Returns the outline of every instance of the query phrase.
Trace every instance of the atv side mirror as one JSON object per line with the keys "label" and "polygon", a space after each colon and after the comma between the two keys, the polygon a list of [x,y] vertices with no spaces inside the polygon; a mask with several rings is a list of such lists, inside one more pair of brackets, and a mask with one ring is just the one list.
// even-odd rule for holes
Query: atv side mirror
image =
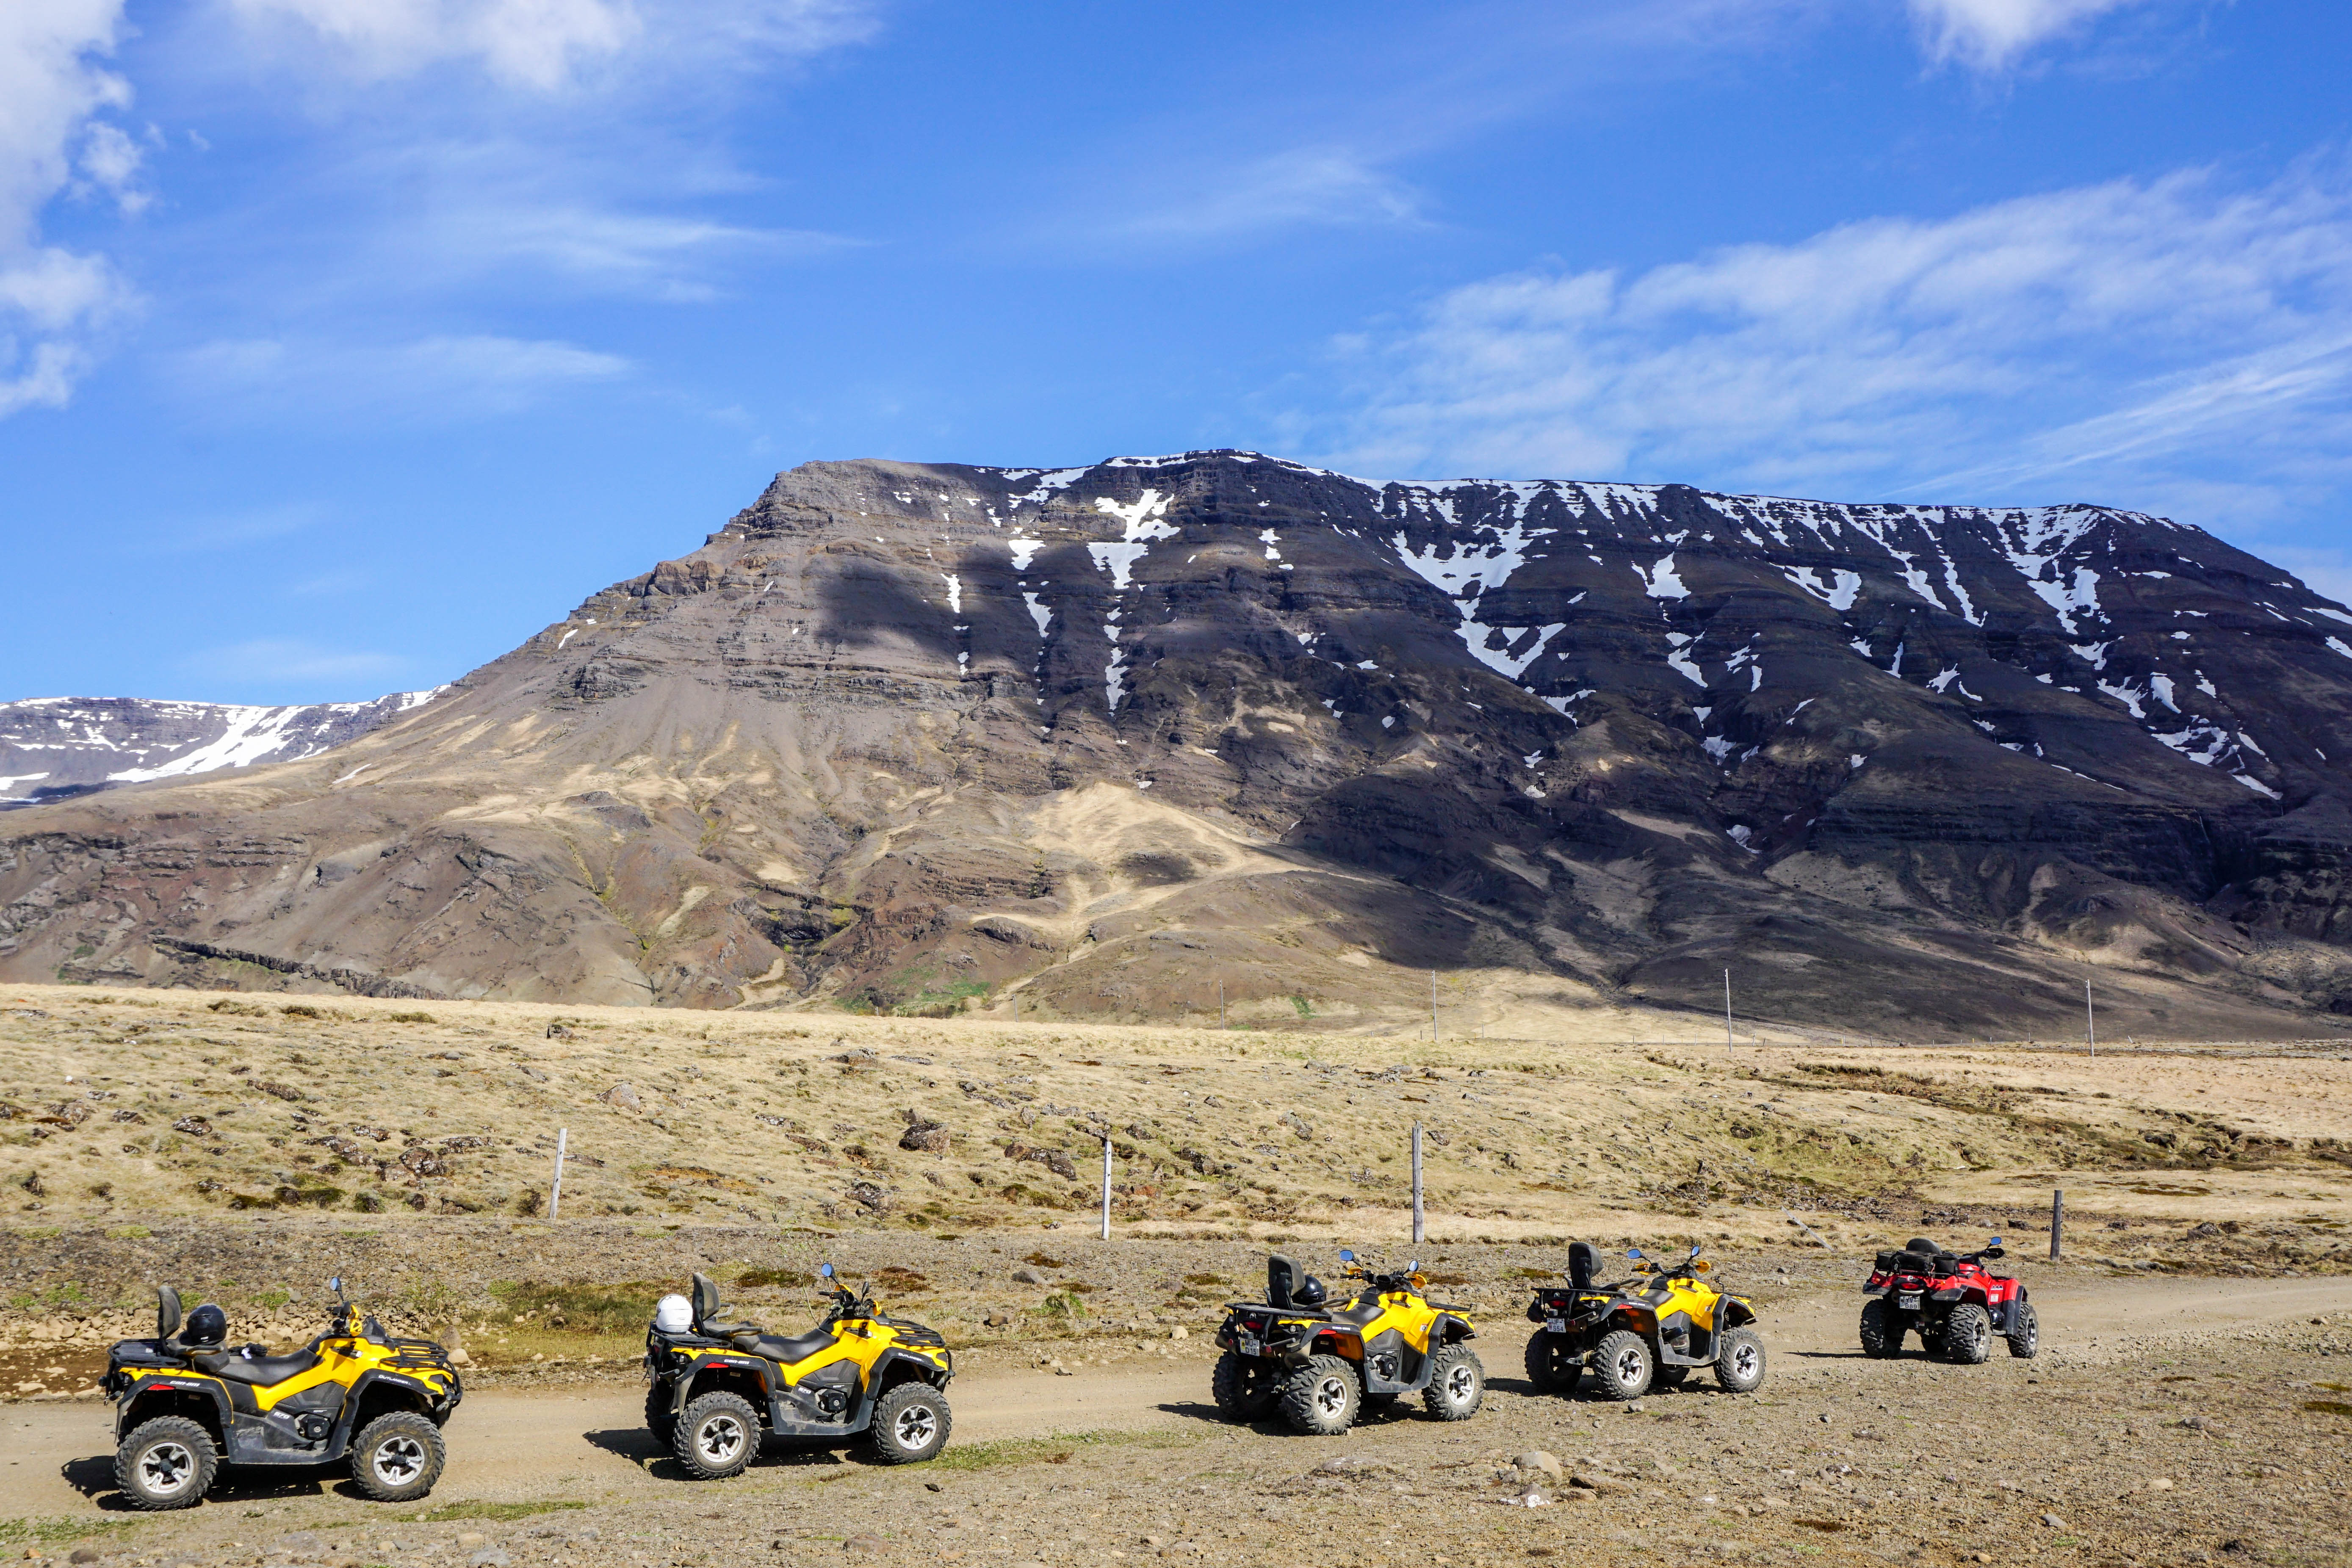
{"label": "atv side mirror", "polygon": [[821,1263],[818,1273],[821,1277],[828,1280],[834,1279],[835,1275],[834,1266],[830,1262]]}
{"label": "atv side mirror", "polygon": [[340,1297],[342,1293],[344,1286],[341,1276],[331,1277],[327,1288]]}
{"label": "atv side mirror", "polygon": [[2003,1246],[2003,1238],[1996,1235],[1989,1238],[1989,1247],[1999,1248]]}
{"label": "atv side mirror", "polygon": [[1350,1249],[1341,1248],[1339,1254],[1340,1260],[1346,1263],[1353,1263],[1356,1259],[1356,1256]]}

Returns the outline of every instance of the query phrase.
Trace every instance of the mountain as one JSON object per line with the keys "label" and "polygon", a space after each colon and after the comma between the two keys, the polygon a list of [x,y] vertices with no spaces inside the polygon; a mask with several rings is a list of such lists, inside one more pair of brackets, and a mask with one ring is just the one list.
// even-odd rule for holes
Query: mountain
{"label": "mountain", "polygon": [[598,594],[522,646],[327,756],[106,793],[11,814],[0,830],[0,976],[163,984],[245,978],[406,994],[728,1006],[816,1004],[926,1013],[1019,1001],[1024,1016],[1200,1020],[1223,1001],[1247,1019],[1385,1027],[1439,1005],[1442,1027],[1636,1034],[1722,1009],[1725,969],[1745,1017],[1913,1039],[2079,1034],[2087,976],[2107,1030],[2176,1037],[2330,1033],[2351,1007],[2352,613],[2194,526],[2089,505],[2017,509],[1863,505],[1572,482],[1374,484],[1246,452],[1201,452],[1052,470],[852,461],[796,468],[693,552]]}
{"label": "mountain", "polygon": [[212,770],[299,760],[356,738],[434,698],[436,690],[394,694],[367,702],[265,707],[131,699],[44,698],[0,703],[0,810],[62,799],[111,785],[190,776]]}

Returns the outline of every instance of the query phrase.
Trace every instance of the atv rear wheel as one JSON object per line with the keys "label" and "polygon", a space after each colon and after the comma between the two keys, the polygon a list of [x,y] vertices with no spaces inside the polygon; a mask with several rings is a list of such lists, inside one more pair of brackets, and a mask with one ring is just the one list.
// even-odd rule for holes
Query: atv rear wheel
{"label": "atv rear wheel", "polygon": [[1465,1421],[1475,1414],[1483,1402],[1484,1384],[1483,1363],[1468,1345],[1458,1342],[1444,1346],[1433,1357],[1430,1380],[1423,1393],[1424,1407],[1439,1421]]}
{"label": "atv rear wheel", "polygon": [[201,1500],[218,1473],[218,1454],[211,1434],[196,1422],[183,1417],[164,1416],[143,1422],[119,1446],[114,1461],[114,1477],[125,1500],[136,1510],[155,1511],[193,1507]]}
{"label": "atv rear wheel", "polygon": [[1332,1354],[1314,1354],[1285,1382],[1280,1393],[1282,1415],[1294,1431],[1303,1435],[1335,1436],[1345,1434],[1353,1424],[1361,1401],[1361,1388],[1355,1371],[1346,1360]]}
{"label": "atv rear wheel", "polygon": [[1738,1394],[1751,1393],[1763,1382],[1767,1364],[1765,1350],[1759,1336],[1751,1328],[1740,1327],[1727,1331],[1719,1338],[1715,1372],[1720,1386],[1728,1393]]}
{"label": "atv rear wheel", "polygon": [[1658,1365],[1652,1373],[1651,1392],[1668,1392],[1680,1388],[1691,1371],[1689,1367],[1679,1365]]}
{"label": "atv rear wheel", "polygon": [[1568,1336],[1539,1329],[1529,1337],[1524,1353],[1524,1366],[1528,1381],[1538,1393],[1573,1392],[1580,1381],[1582,1370],[1580,1361],[1572,1353]]}
{"label": "atv rear wheel", "polygon": [[2012,1310],[2010,1329],[2006,1337],[2011,1355],[2016,1359],[2032,1359],[2038,1353],[2040,1336],[2037,1313],[2030,1301],[2018,1301]]}
{"label": "atv rear wheel", "polygon": [[1647,1342],[1640,1335],[1621,1329],[1602,1337],[1593,1357],[1594,1384],[1602,1397],[1614,1401],[1629,1401],[1640,1397],[1649,1388],[1655,1366]]}
{"label": "atv rear wheel", "polygon": [[1262,1417],[1282,1392],[1277,1363],[1257,1357],[1246,1357],[1228,1351],[1216,1363],[1212,1374],[1212,1394],[1219,1413],[1230,1421],[1247,1422]]}
{"label": "atv rear wheel", "polygon": [[750,1403],[731,1393],[715,1392],[699,1396],[688,1404],[672,1432],[672,1450],[692,1477],[704,1479],[724,1479],[739,1473],[747,1467],[760,1447],[761,1425]]}
{"label": "atv rear wheel", "polygon": [[868,1428],[878,1458],[889,1465],[919,1462],[934,1458],[943,1447],[951,1429],[951,1413],[942,1392],[928,1384],[912,1380],[890,1389],[877,1402]]}
{"label": "atv rear wheel", "polygon": [[645,1419],[648,1430],[667,1447],[672,1443],[677,1415],[673,1407],[674,1391],[667,1384],[658,1382],[647,1390],[645,1405]]}
{"label": "atv rear wheel", "polygon": [[428,1416],[413,1412],[396,1411],[370,1421],[351,1449],[350,1465],[354,1485],[372,1500],[404,1503],[426,1496],[436,1482],[446,1463],[446,1448],[440,1429]]}
{"label": "atv rear wheel", "polygon": [[1984,1309],[1972,1303],[1964,1303],[1952,1309],[1946,1321],[1940,1339],[1940,1347],[1945,1359],[1958,1364],[1979,1364],[1989,1357],[1991,1336],[1990,1317]]}
{"label": "atv rear wheel", "polygon": [[1906,1330],[1906,1321],[1902,1316],[1889,1308],[1884,1298],[1874,1298],[1864,1303],[1861,1314],[1859,1334],[1861,1347],[1866,1356],[1875,1359],[1886,1359],[1899,1356]]}

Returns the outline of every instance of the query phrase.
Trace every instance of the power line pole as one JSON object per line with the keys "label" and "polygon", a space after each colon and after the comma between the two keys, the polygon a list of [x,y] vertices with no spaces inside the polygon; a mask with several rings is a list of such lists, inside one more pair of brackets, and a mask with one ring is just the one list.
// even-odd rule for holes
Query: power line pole
{"label": "power line pole", "polygon": [[1217,982],[1217,994],[1220,1023],[1219,1026],[1221,1031],[1226,1029],[1226,1005],[1223,982],[1221,976]]}
{"label": "power line pole", "polygon": [[2084,984],[2086,1017],[2086,1038],[2090,1056],[2095,1058],[2095,1024],[2090,979],[2086,976]]}
{"label": "power line pole", "polygon": [[1411,1175],[1412,1186],[1412,1243],[1417,1247],[1423,1243],[1424,1215],[1423,1174],[1423,1131],[1421,1123],[1415,1121],[1412,1125],[1411,1138]]}
{"label": "power line pole", "polygon": [[1110,1136],[1107,1132],[1103,1138],[1103,1169],[1100,1226],[1100,1237],[1107,1242],[1110,1237],[1112,1194],[1112,1167],[1113,1149]]}
{"label": "power line pole", "polygon": [[1437,973],[1433,968],[1430,973],[1431,984],[1430,1005],[1433,1047],[1436,1046],[1439,1040],[1438,1022]]}
{"label": "power line pole", "polygon": [[548,1218],[556,1219],[560,1209],[561,1189],[568,1140],[568,1128],[560,1128],[558,1148],[556,1152]]}
{"label": "power line pole", "polygon": [[1727,1034],[1727,1054],[1731,1054],[1734,1048],[1734,1040],[1732,1026],[1730,970],[1727,967],[1724,971],[1725,1016]]}

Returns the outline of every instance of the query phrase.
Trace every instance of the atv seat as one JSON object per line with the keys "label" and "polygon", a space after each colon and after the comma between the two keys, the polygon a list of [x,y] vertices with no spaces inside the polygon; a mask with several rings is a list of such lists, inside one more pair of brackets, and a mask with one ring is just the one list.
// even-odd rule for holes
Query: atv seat
{"label": "atv seat", "polygon": [[1329,1310],[1328,1314],[1332,1321],[1360,1327],[1368,1325],[1379,1318],[1386,1309],[1375,1299],[1369,1301],[1353,1302]]}
{"label": "atv seat", "polygon": [[783,1336],[747,1331],[731,1334],[731,1343],[739,1351],[786,1364],[798,1363],[834,1344],[835,1336],[821,1331],[800,1336]]}
{"label": "atv seat", "polygon": [[320,1360],[315,1352],[305,1351],[284,1356],[247,1356],[224,1352],[195,1356],[195,1363],[202,1371],[223,1379],[257,1386],[272,1386],[311,1368]]}

